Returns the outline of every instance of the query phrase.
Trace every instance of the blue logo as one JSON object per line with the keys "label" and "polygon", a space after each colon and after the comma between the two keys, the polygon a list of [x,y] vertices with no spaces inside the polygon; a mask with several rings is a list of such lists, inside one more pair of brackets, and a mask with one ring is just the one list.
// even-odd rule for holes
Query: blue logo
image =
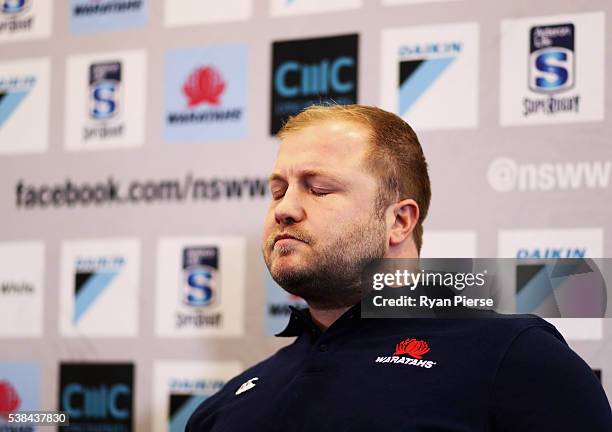
{"label": "blue logo", "polygon": [[36,78],[33,76],[26,76],[20,77],[16,77],[4,78],[0,78],[0,127],[2,127],[7,120],[16,110],[33,88],[36,82]]}
{"label": "blue logo", "polygon": [[2,3],[2,13],[9,15],[13,15],[18,14],[24,11],[29,8],[31,0],[4,0]]}
{"label": "blue logo", "polygon": [[286,120],[308,106],[329,102],[340,104],[352,104],[357,102],[358,54],[358,34],[351,34],[338,36],[274,42],[271,80],[272,94],[270,125],[270,134],[275,135]]}
{"label": "blue logo", "polygon": [[169,408],[168,417],[169,423],[168,428],[169,432],[184,432],[188,421],[191,415],[199,405],[222,388],[227,381],[220,379],[209,379],[203,378],[199,379],[181,378],[172,378],[169,384]]}
{"label": "blue logo", "polygon": [[103,257],[97,257],[77,258],[75,265],[75,302],[73,320],[75,324],[79,322],[99,296],[111,283],[120,272],[125,264],[125,259],[120,256],[111,256]]}
{"label": "blue logo", "polygon": [[116,115],[119,103],[121,78],[121,62],[107,62],[105,63],[95,63],[90,65],[89,72],[90,104],[89,114],[91,118],[98,120],[106,120]]}
{"label": "blue logo", "polygon": [[187,49],[171,50],[166,54],[165,81],[165,92],[164,135],[166,142],[213,141],[245,138],[247,131],[247,76],[248,66],[246,45],[227,45]]}
{"label": "blue logo", "polygon": [[565,258],[585,258],[587,253],[585,248],[536,248],[530,249],[524,248],[520,248],[517,252],[516,258],[542,259]]}
{"label": "blue logo", "polygon": [[70,28],[73,33],[81,33],[105,31],[115,31],[146,26],[147,18],[148,1],[144,0],[71,0],[70,11]]}
{"label": "blue logo", "polygon": [[574,61],[574,25],[570,23],[556,25],[538,26],[531,28],[530,35],[530,48],[529,87],[532,91],[542,93],[554,93],[568,90],[574,86],[574,72],[575,68]]}
{"label": "blue logo", "polygon": [[419,45],[408,45],[400,47],[399,78],[399,115],[404,117],[417,101],[447,69],[462,52],[463,46],[461,42],[448,42],[446,43],[435,43]]}
{"label": "blue logo", "polygon": [[130,363],[62,363],[60,367],[59,410],[67,412],[70,419],[70,425],[67,430],[87,432],[106,430],[112,430],[116,432],[128,432],[133,430],[133,380],[134,366]]}
{"label": "blue logo", "polygon": [[[355,64],[354,58],[346,56],[331,60],[326,59],[314,64],[302,64],[296,61],[289,61],[280,65],[276,71],[275,76],[275,87],[278,94],[283,97],[288,98],[300,96],[309,96],[327,93],[331,91],[337,93],[348,93],[354,90],[354,80],[342,80],[341,73],[343,68],[354,68]],[[290,79],[291,74],[295,74],[295,79]]]}
{"label": "blue logo", "polygon": [[88,418],[109,418],[119,420],[124,420],[129,418],[129,410],[119,406],[119,399],[122,397],[130,397],[131,393],[130,388],[125,384],[104,385],[87,387],[78,383],[70,383],[64,389],[62,396],[62,406],[69,416],[75,419]]}
{"label": "blue logo", "polygon": [[207,306],[218,301],[219,285],[218,256],[218,247],[188,247],[183,250],[183,301],[187,306],[200,307]]}

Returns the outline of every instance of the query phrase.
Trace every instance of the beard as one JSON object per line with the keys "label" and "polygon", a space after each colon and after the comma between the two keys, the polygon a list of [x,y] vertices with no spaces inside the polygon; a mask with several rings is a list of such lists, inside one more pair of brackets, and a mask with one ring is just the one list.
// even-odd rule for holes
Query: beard
{"label": "beard", "polygon": [[281,231],[307,244],[310,250],[309,256],[297,268],[283,269],[274,265],[272,255],[276,253],[280,257],[297,252],[294,247],[274,247],[274,238],[278,232],[272,234],[265,243],[263,250],[264,260],[273,279],[285,290],[291,294],[301,297],[312,307],[325,310],[351,306],[359,302],[362,295],[361,279],[364,268],[375,259],[383,258],[386,251],[386,232],[383,216],[374,210],[366,221],[360,221],[346,227],[343,234],[327,244],[322,244],[318,250],[315,245],[320,244],[305,232],[295,227],[289,226]]}

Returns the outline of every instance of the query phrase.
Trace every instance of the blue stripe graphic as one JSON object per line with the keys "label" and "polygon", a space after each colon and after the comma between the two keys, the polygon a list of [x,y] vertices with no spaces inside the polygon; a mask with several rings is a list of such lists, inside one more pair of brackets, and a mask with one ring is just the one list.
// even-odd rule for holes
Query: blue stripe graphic
{"label": "blue stripe graphic", "polygon": [[170,420],[169,431],[172,432],[184,432],[188,420],[191,415],[195,410],[203,401],[207,399],[207,396],[201,395],[196,395],[198,396],[193,396],[184,403],[184,404],[175,414]]}
{"label": "blue stripe graphic", "polygon": [[80,320],[82,316],[104,289],[114,278],[119,272],[98,272],[91,276],[85,283],[76,296],[75,301],[75,309],[73,322],[76,323]]}
{"label": "blue stripe graphic", "polygon": [[442,73],[455,59],[455,57],[449,57],[447,58],[438,58],[426,60],[414,71],[412,75],[401,84],[399,95],[399,112],[401,116],[405,115],[411,108],[414,104]]}
{"label": "blue stripe graphic", "polygon": [[20,91],[18,92],[11,92],[6,94],[0,101],[0,127],[2,127],[5,122],[17,107],[22,101],[28,93],[27,91]]}
{"label": "blue stripe graphic", "polygon": [[550,266],[544,266],[517,294],[516,300],[517,304],[517,313],[530,313],[536,310],[549,296],[553,295],[555,290],[567,279],[567,275],[562,275],[559,277],[549,276],[549,272]]}

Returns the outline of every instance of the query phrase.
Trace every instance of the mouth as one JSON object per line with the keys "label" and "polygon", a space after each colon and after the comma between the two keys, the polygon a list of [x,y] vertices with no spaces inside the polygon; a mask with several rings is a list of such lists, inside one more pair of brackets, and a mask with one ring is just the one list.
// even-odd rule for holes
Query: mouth
{"label": "mouth", "polygon": [[290,235],[286,234],[281,234],[279,235],[278,235],[274,238],[273,247],[279,242],[286,243],[290,243],[294,241],[298,242],[302,241]]}

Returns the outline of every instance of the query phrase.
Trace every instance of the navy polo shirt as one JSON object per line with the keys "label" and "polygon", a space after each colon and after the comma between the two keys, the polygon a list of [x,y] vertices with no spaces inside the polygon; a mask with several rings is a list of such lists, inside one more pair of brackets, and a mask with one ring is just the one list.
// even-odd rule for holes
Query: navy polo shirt
{"label": "navy polo shirt", "polygon": [[289,324],[278,336],[298,336],[293,343],[228,382],[222,390],[202,403],[192,415],[186,427],[187,432],[291,431],[330,432],[350,431],[455,432],[477,431],[540,432],[612,432],[612,416],[607,398],[594,373],[568,346],[553,326],[538,317],[518,317],[463,319],[362,319],[358,304],[345,313],[323,333],[313,323],[307,310],[293,309]]}

